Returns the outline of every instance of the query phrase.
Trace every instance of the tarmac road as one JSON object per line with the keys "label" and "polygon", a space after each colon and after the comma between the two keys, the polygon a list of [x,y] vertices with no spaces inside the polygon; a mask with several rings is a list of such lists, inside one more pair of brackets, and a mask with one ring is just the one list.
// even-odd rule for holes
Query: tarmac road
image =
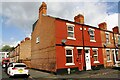
{"label": "tarmac road", "polygon": [[115,80],[119,78],[120,80],[120,70],[116,69],[105,69],[90,71],[84,71],[79,73],[69,74],[71,75],[66,74],[62,75],[55,75],[51,73],[43,72],[38,70],[30,69],[30,73],[29,71],[30,76],[28,78],[21,76],[23,77],[17,77],[9,78],[9,77],[4,70],[5,69],[0,68],[0,71],[2,71],[0,74],[1,75],[2,73],[2,80],[81,80],[82,77],[82,80],[92,80],[90,79],[95,80],[101,80],[102,77],[103,79],[102,80],[105,78],[105,80],[107,79],[110,80]]}

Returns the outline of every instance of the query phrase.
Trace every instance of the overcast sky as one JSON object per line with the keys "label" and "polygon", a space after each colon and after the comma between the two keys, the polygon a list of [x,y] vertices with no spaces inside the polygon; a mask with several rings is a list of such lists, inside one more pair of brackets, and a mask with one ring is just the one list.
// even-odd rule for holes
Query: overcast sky
{"label": "overcast sky", "polygon": [[7,1],[2,1],[2,3],[0,3],[0,23],[3,25],[0,25],[0,43],[1,45],[5,45],[7,44],[11,46],[16,46],[18,42],[19,42],[25,38],[25,37],[30,36],[32,29],[32,25],[38,18],[39,7],[40,7],[42,1],[45,1],[47,4],[47,14],[52,16],[61,18],[66,19],[72,21],[74,21],[74,16],[76,16],[78,14],[83,14],[85,19],[85,24],[90,25],[96,27],[98,27],[98,24],[102,22],[106,22],[108,26],[108,30],[112,30],[113,27],[118,26],[118,14],[120,13],[118,10],[118,1],[120,0],[88,0],[90,1],[84,0],[47,0],[34,0],[37,2],[33,2],[33,0],[25,1],[27,0],[19,0],[19,2],[15,2],[15,0],[8,0],[10,1],[6,0]]}

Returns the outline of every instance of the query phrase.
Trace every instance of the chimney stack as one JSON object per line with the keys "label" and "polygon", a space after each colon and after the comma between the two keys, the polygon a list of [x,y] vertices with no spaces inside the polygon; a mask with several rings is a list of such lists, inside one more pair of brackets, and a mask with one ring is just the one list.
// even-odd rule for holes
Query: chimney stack
{"label": "chimney stack", "polygon": [[84,16],[80,14],[78,14],[78,15],[74,17],[74,21],[81,24],[84,24]]}
{"label": "chimney stack", "polygon": [[101,23],[98,25],[100,29],[105,30],[107,30],[107,26],[106,22],[102,22],[104,23]]}
{"label": "chimney stack", "polygon": [[27,36],[25,39],[26,42],[26,40],[30,40],[29,36],[28,38]]}
{"label": "chimney stack", "polygon": [[47,4],[44,2],[42,2],[42,4],[39,9],[39,19],[42,15],[46,15],[47,13]]}
{"label": "chimney stack", "polygon": [[19,43],[23,43],[25,41],[23,40]]}
{"label": "chimney stack", "polygon": [[119,29],[117,25],[116,27],[112,28],[113,32],[114,33],[118,33],[119,35]]}

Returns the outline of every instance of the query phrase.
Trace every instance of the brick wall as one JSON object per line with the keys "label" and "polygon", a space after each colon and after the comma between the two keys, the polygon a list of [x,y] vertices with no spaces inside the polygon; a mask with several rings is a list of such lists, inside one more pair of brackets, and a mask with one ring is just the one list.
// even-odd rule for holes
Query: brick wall
{"label": "brick wall", "polygon": [[21,43],[20,44],[20,51],[19,58],[20,60],[24,60],[31,59],[31,40],[26,40]]}
{"label": "brick wall", "polygon": [[[31,67],[34,68],[42,70],[53,71],[54,73],[55,69],[56,61],[55,46],[55,30],[54,19],[50,17],[42,16],[40,20],[38,20],[38,22],[36,24],[34,31],[32,33],[32,40],[31,45],[32,43],[32,49],[31,47],[32,51],[32,56],[31,63]],[[39,41],[41,42],[37,43],[36,42],[37,37],[39,37]]]}

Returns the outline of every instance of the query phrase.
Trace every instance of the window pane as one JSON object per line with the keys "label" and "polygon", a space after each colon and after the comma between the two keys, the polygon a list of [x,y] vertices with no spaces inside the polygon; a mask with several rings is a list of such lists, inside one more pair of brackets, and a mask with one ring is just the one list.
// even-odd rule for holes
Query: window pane
{"label": "window pane", "polygon": [[66,50],[66,55],[72,55],[72,50]]}
{"label": "window pane", "polygon": [[118,60],[118,51],[115,51],[116,57],[117,62]]}
{"label": "window pane", "polygon": [[68,31],[73,31],[73,27],[71,26],[69,26],[68,29]]}
{"label": "window pane", "polygon": [[79,56],[82,52],[82,50],[80,49],[78,49],[78,54]]}
{"label": "window pane", "polygon": [[106,51],[107,57],[107,61],[111,60],[110,59],[110,54],[109,50]]}
{"label": "window pane", "polygon": [[95,40],[94,36],[90,36],[90,40]]}
{"label": "window pane", "polygon": [[110,56],[107,56],[107,60],[109,61],[110,60]]}
{"label": "window pane", "polygon": [[109,34],[106,34],[106,41],[108,44],[109,40]]}
{"label": "window pane", "polygon": [[74,36],[73,32],[68,32],[68,37],[74,37],[73,34]]}
{"label": "window pane", "polygon": [[66,57],[66,63],[72,63],[72,57]]}
{"label": "window pane", "polygon": [[98,57],[97,50],[93,50],[94,60],[94,61],[98,61]]}
{"label": "window pane", "polygon": [[94,35],[94,31],[91,30],[89,31],[90,35]]}
{"label": "window pane", "polygon": [[98,60],[97,56],[94,56],[94,61],[98,61],[97,58]]}
{"label": "window pane", "polygon": [[97,55],[97,51],[95,49],[93,52],[94,55]]}

